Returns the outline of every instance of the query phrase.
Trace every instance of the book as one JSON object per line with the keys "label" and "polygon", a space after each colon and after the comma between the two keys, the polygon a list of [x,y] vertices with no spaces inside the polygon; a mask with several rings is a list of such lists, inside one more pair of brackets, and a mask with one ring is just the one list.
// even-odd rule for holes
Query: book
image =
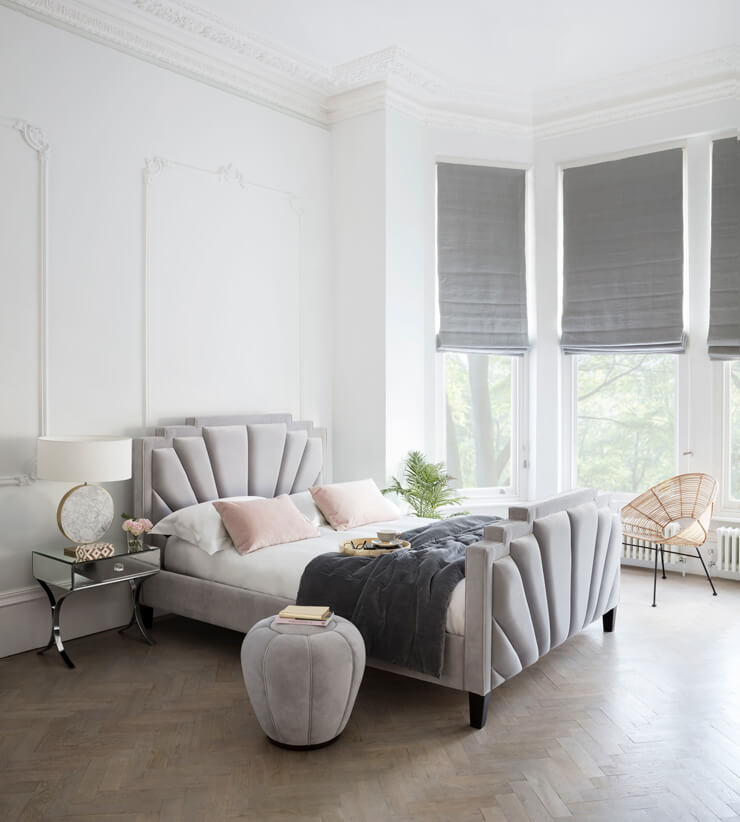
{"label": "book", "polygon": [[282,624],[299,625],[319,627],[327,627],[331,620],[331,616],[324,620],[316,620],[302,619],[288,618],[277,616],[273,621],[274,624]]}
{"label": "book", "polygon": [[278,617],[285,618],[303,620],[313,620],[322,621],[327,619],[331,614],[331,610],[329,606],[304,606],[292,605],[280,610]]}

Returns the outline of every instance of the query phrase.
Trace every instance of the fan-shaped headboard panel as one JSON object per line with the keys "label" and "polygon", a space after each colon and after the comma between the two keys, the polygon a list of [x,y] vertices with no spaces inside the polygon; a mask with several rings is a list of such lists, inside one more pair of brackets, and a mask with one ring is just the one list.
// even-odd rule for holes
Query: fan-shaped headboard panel
{"label": "fan-shaped headboard panel", "polygon": [[135,439],[133,455],[134,479],[134,514],[157,521],[173,511],[189,505],[229,496],[255,495],[267,497],[302,491],[321,481],[326,441],[326,430],[315,428],[310,421],[294,421],[286,414],[191,418],[184,424],[159,427],[154,436]]}

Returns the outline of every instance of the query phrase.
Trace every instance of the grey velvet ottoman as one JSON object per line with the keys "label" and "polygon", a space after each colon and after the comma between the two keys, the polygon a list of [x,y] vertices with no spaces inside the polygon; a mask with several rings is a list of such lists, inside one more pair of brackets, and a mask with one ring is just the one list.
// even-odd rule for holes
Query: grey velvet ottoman
{"label": "grey velvet ottoman", "polygon": [[244,639],[241,652],[242,669],[249,698],[261,727],[271,741],[283,747],[305,749],[315,748],[332,742],[341,734],[350,716],[364,671],[365,663],[365,645],[359,632],[348,620],[334,616],[327,628],[288,624],[273,624],[274,617],[265,618],[253,626]]}

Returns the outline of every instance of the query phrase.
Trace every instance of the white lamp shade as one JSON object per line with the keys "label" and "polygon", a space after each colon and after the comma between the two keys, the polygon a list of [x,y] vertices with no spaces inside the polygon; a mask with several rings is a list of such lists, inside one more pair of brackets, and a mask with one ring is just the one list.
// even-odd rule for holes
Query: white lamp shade
{"label": "white lamp shade", "polygon": [[99,483],[129,479],[132,475],[131,461],[132,449],[131,438],[100,436],[79,436],[77,437],[42,437],[37,439],[37,474],[40,479],[56,481]]}

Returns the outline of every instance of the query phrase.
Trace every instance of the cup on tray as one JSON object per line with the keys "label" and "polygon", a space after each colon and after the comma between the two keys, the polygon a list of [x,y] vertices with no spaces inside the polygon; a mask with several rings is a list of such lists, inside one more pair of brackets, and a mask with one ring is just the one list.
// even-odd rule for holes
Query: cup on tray
{"label": "cup on tray", "polygon": [[397,541],[400,536],[400,532],[393,530],[379,530],[377,533],[377,538],[382,542],[390,543],[391,542]]}

